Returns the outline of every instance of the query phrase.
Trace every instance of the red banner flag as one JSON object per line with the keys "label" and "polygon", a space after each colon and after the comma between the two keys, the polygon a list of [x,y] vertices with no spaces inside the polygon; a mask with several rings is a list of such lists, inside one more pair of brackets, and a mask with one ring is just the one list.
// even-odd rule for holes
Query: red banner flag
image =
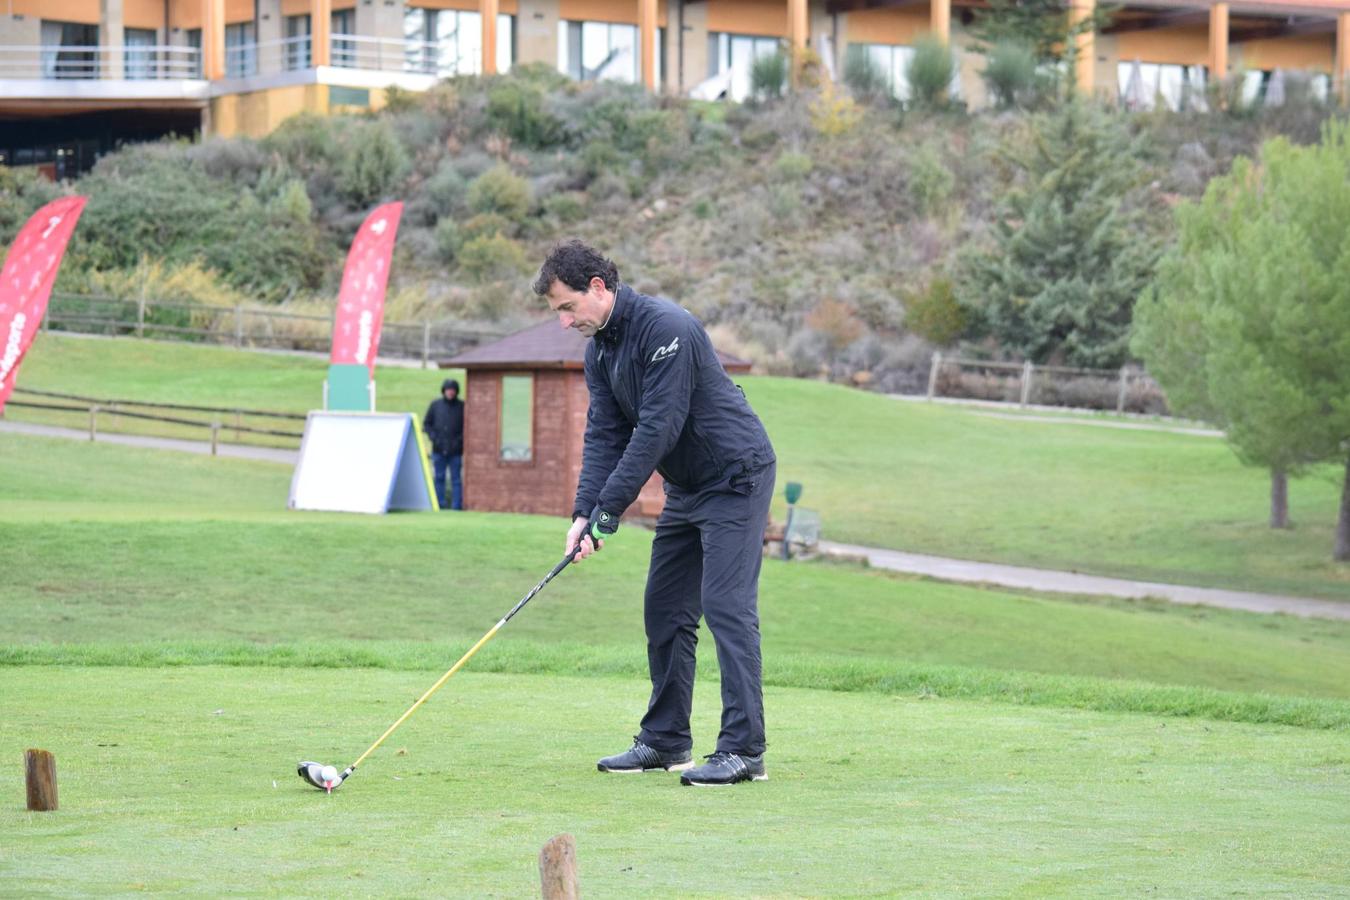
{"label": "red banner flag", "polygon": [[0,413],[13,390],[19,366],[40,327],[65,249],[87,200],[84,196],[69,196],[49,203],[33,214],[17,235],[0,272]]}
{"label": "red banner flag", "polygon": [[384,301],[394,243],[403,205],[400,201],[379,206],[370,213],[358,231],[350,249],[345,267],[334,324],[330,364],[365,364],[373,377],[383,315]]}

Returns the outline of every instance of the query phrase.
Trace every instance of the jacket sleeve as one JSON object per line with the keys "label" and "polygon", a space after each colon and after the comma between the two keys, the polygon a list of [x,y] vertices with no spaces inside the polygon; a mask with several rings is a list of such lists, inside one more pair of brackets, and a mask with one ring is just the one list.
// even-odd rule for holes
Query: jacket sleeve
{"label": "jacket sleeve", "polygon": [[635,499],[658,465],[678,441],[688,416],[696,379],[699,345],[696,332],[702,328],[691,315],[681,310],[659,318],[639,336],[639,358],[644,368],[639,421],[621,458],[600,492],[598,504],[606,511],[620,516]]}
{"label": "jacket sleeve", "polygon": [[422,423],[422,430],[431,438],[433,423],[432,416],[435,400],[428,407]]}
{"label": "jacket sleeve", "polygon": [[620,409],[611,389],[596,360],[594,347],[588,347],[584,371],[589,394],[589,402],[583,448],[582,466],[572,518],[589,516],[596,505],[602,487],[619,461],[629,443],[633,430]]}

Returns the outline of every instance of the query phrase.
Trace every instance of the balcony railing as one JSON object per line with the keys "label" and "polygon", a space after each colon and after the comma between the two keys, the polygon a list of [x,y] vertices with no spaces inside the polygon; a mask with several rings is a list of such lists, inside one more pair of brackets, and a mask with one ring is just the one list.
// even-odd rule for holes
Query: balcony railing
{"label": "balcony railing", "polygon": [[[62,46],[16,45],[0,47],[0,79],[108,80],[112,79],[145,80],[202,79],[202,50],[183,46]],[[444,77],[477,72],[481,65],[476,44],[465,46],[466,53],[459,53],[454,46],[436,42],[346,34],[332,34],[330,65],[340,68]],[[307,69],[313,66],[312,41],[308,34],[282,39],[226,46],[224,62],[226,78],[244,78]]]}
{"label": "balcony railing", "polygon": [[0,79],[50,79],[73,80],[119,79],[134,80],[176,80],[201,78],[201,52],[194,47],[159,45],[116,46],[69,45],[53,46],[31,45],[0,45]]}

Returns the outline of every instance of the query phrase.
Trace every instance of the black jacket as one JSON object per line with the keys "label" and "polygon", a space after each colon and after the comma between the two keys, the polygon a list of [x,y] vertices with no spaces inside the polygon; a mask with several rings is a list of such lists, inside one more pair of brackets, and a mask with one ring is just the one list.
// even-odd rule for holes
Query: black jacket
{"label": "black jacket", "polygon": [[443,396],[432,401],[424,417],[423,428],[430,440],[434,452],[452,456],[462,456],[463,450],[464,402],[457,397],[454,401],[446,400]]}
{"label": "black jacket", "polygon": [[610,320],[586,345],[585,374],[590,397],[581,471],[573,517],[589,515],[596,506],[618,516],[634,501],[653,471],[658,471],[672,489],[694,492],[727,483],[743,472],[755,471],[776,460],[765,429],[740,390],[726,374],[703,327],[693,315],[669,300],[639,294],[624,284],[619,286]]}

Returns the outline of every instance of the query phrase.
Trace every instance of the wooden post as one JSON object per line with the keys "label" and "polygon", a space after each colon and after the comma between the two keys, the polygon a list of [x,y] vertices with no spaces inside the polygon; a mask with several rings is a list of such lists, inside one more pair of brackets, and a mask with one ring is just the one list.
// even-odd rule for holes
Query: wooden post
{"label": "wooden post", "polygon": [[27,801],[27,809],[31,811],[55,811],[58,807],[56,769],[54,755],[47,751],[38,749],[27,749],[25,753],[25,762]]}
{"label": "wooden post", "polygon": [[1342,12],[1338,14],[1336,23],[1334,61],[1335,69],[1333,82],[1338,102],[1344,107],[1350,99],[1350,92],[1347,91],[1346,74],[1350,66],[1350,13]]}
{"label": "wooden post", "polygon": [[499,0],[479,0],[479,7],[481,30],[481,75],[493,75],[498,73],[497,46],[497,16],[499,12]]}
{"label": "wooden post", "polygon": [[1229,4],[1225,2],[1217,2],[1210,8],[1209,25],[1209,78],[1217,84],[1222,85],[1228,74],[1229,38]]}
{"label": "wooden post", "polygon": [[927,400],[931,401],[934,397],[940,368],[941,367],[942,357],[941,351],[935,351],[932,357],[927,389]]}
{"label": "wooden post", "polygon": [[[1096,86],[1094,83],[1097,70],[1097,34],[1093,29],[1089,28],[1073,35],[1073,71],[1075,87],[1087,97],[1091,97]],[[1069,23],[1077,28],[1097,13],[1097,0],[1069,0]]]}
{"label": "wooden post", "polygon": [[951,0],[930,0],[930,20],[929,29],[933,36],[946,45],[950,45]]}
{"label": "wooden post", "polygon": [[99,409],[98,405],[91,405],[90,410],[89,433],[91,442],[95,441],[96,437],[96,422]]}
{"label": "wooden post", "polygon": [[431,324],[429,320],[425,320],[423,330],[422,367],[424,369],[428,368],[430,351],[430,338]]}
{"label": "wooden post", "polygon": [[242,304],[236,304],[235,309],[235,341],[237,347],[242,347],[243,335]]}
{"label": "wooden post", "polygon": [[1030,396],[1033,368],[1033,364],[1029,361],[1025,361],[1023,368],[1021,382],[1021,386],[1020,405],[1025,407],[1028,403]]}
{"label": "wooden post", "polygon": [[1122,366],[1119,376],[1118,395],[1116,409],[1117,413],[1123,413],[1127,395],[1129,375],[1127,366]]}
{"label": "wooden post", "polygon": [[220,424],[218,421],[213,421],[210,426],[211,430],[211,455],[214,456],[218,455],[218,443]]}
{"label": "wooden post", "polygon": [[138,338],[144,338],[144,324],[146,300],[144,282],[143,280],[140,293],[138,298],[137,321],[136,333]]}
{"label": "wooden post", "polygon": [[242,423],[242,412],[236,409],[235,416],[235,439],[236,443],[241,442],[241,434],[240,430]]}
{"label": "wooden post", "polygon": [[570,834],[564,833],[551,838],[544,846],[540,853],[539,864],[543,900],[575,900],[578,896],[578,884],[574,837]]}
{"label": "wooden post", "polygon": [[657,21],[658,7],[657,0],[638,0],[639,59],[640,69],[640,80],[647,91],[655,93],[658,88],[656,62]]}

